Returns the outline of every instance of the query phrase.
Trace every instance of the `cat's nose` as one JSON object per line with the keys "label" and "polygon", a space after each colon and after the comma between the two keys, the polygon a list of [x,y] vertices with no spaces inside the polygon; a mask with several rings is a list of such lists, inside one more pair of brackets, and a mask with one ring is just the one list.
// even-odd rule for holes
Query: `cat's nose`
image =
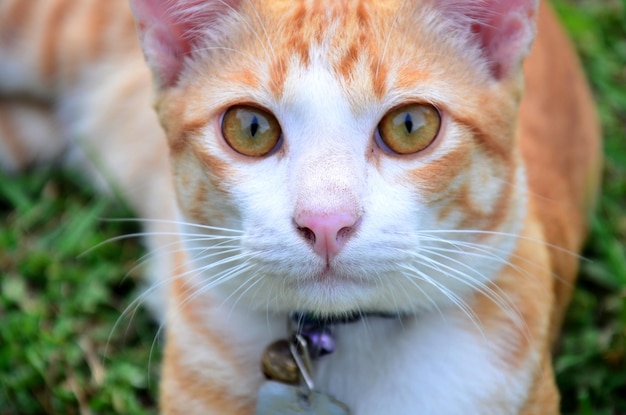
{"label": "cat's nose", "polygon": [[329,261],[337,255],[346,242],[355,231],[360,221],[355,215],[345,212],[332,214],[300,214],[295,219],[296,226],[301,235],[311,244],[315,252],[323,258]]}

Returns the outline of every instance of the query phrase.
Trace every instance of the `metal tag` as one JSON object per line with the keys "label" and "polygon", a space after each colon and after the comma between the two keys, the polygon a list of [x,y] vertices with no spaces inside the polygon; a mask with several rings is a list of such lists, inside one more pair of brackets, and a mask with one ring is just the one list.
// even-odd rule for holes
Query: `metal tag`
{"label": "metal tag", "polygon": [[346,405],[327,395],[315,391],[307,392],[296,386],[289,385],[273,381],[267,381],[261,388],[259,392],[256,411],[256,415],[289,415],[298,414],[321,415],[349,415],[349,411]]}

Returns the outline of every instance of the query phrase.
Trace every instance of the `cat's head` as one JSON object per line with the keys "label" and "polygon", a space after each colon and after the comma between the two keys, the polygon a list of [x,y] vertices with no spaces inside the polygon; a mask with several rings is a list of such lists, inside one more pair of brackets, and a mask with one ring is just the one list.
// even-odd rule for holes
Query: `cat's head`
{"label": "cat's head", "polygon": [[[467,292],[491,290],[486,285],[509,260],[525,211],[525,184],[516,143],[516,113],[521,94],[521,64],[534,36],[535,0],[274,1],[269,0],[132,0],[144,51],[156,81],[158,114],[168,135],[180,207],[186,221],[235,231],[188,228],[188,246],[198,268],[203,268],[204,285],[252,307],[279,311],[306,310],[335,313],[359,310],[415,312],[422,309],[462,303]],[[193,232],[218,235],[210,240]]]}

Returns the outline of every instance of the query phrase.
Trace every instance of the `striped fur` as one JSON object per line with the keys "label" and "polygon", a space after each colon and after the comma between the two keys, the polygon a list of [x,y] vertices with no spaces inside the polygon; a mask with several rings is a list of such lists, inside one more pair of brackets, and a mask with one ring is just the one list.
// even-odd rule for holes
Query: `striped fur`
{"label": "striped fur", "polygon": [[[271,341],[285,336],[285,316],[302,309],[333,315],[357,311],[401,313],[402,320],[369,319],[337,329],[338,351],[315,364],[316,387],[346,402],[355,414],[401,413],[558,414],[558,398],[551,366],[551,352],[570,293],[598,181],[599,135],[590,95],[572,50],[547,6],[528,0],[413,0],[237,0],[130,0],[49,0],[0,0],[0,164],[13,172],[54,158],[83,168],[102,188],[115,187],[146,221],[147,243],[155,253],[150,277],[168,328],[160,398],[162,414],[253,414],[256,394],[263,379],[258,367],[261,352]],[[408,103],[434,104],[441,116],[440,132],[427,148],[415,154],[396,155],[383,145],[376,126],[387,112]],[[223,113],[236,105],[252,105],[275,115],[283,134],[275,150],[262,157],[246,157],[230,147],[222,135]],[[351,220],[321,252],[314,237],[320,228],[302,224],[311,217],[325,225],[338,218]],[[521,63],[530,48],[538,18],[537,37],[522,73]]]}

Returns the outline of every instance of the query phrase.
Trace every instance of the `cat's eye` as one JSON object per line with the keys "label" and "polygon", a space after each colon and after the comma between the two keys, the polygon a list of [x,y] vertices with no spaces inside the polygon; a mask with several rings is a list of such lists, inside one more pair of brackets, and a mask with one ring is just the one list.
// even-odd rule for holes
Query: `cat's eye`
{"label": "cat's eye", "polygon": [[276,118],[268,112],[251,106],[240,105],[229,108],[225,113],[222,120],[222,133],[224,138],[231,148],[237,152],[247,156],[256,157],[260,157],[268,154],[276,147],[280,140],[281,136],[281,128]]}
{"label": "cat's eye", "polygon": [[433,105],[427,104],[410,104],[393,109],[383,117],[378,126],[378,132],[384,144],[393,152],[399,154],[412,154],[423,150],[431,144],[437,136],[441,124],[441,120],[439,112]]}

